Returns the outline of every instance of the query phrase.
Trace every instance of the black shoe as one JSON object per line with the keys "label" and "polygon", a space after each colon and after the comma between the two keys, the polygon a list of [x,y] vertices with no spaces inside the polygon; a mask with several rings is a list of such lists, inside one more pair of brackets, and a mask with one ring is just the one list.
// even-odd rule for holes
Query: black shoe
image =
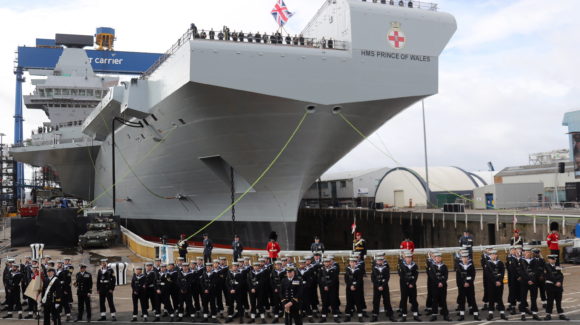
{"label": "black shoe", "polygon": [[401,322],[406,322],[406,320],[407,322],[406,317],[400,317],[402,318],[398,321]]}
{"label": "black shoe", "polygon": [[[326,317],[322,317],[319,321],[319,323],[326,323],[327,320]],[[277,322],[276,318],[273,322],[273,323],[277,323]]]}
{"label": "black shoe", "polygon": [[310,323],[314,323],[314,320],[312,316],[309,316],[308,319],[309,324]]}
{"label": "black shoe", "polygon": [[2,317],[4,319],[12,318],[12,315],[8,315],[8,314]]}
{"label": "black shoe", "polygon": [[66,321],[69,322],[71,320],[71,316],[69,315],[66,316]]}
{"label": "black shoe", "polygon": [[526,309],[525,312],[527,315],[533,315],[533,313],[528,309]]}
{"label": "black shoe", "polygon": [[273,324],[275,324],[279,322],[279,317],[274,317],[272,321]]}
{"label": "black shoe", "polygon": [[202,321],[202,323],[207,323],[208,322],[208,318],[203,318]]}
{"label": "black shoe", "polygon": [[78,322],[82,320],[81,318],[78,318],[74,320],[74,322]]}
{"label": "black shoe", "polygon": [[547,314],[544,318],[545,321],[550,321],[552,319],[550,314]]}
{"label": "black shoe", "polygon": [[388,317],[391,322],[397,322],[397,320],[392,316],[390,316]]}
{"label": "black shoe", "polygon": [[136,322],[137,320],[136,316],[135,318],[134,316],[131,320],[131,322]]}
{"label": "black shoe", "polygon": [[[18,317],[19,320],[22,320],[23,318],[22,314],[19,314]],[[70,321],[70,316],[69,316],[67,321]]]}
{"label": "black shoe", "polygon": [[489,314],[486,319],[489,321],[493,320],[494,317],[493,314]]}
{"label": "black shoe", "polygon": [[250,323],[255,323],[255,319],[253,318],[252,318],[247,322]]}
{"label": "black shoe", "polygon": [[159,322],[160,321],[160,317],[155,317],[154,321],[152,322]]}
{"label": "black shoe", "polygon": [[334,317],[333,320],[335,323],[341,323],[340,318],[338,317]]}
{"label": "black shoe", "polygon": [[111,322],[112,321],[114,322],[117,321],[116,316],[112,316]]}
{"label": "black shoe", "polygon": [[517,313],[515,308],[512,308],[511,312],[509,313],[512,315],[516,315],[516,313]]}
{"label": "black shoe", "polygon": [[474,320],[479,321],[480,321],[479,315],[474,315]]}
{"label": "black shoe", "polygon": [[362,317],[358,317],[358,321],[361,323],[365,322],[364,321],[364,318]]}
{"label": "black shoe", "polygon": [[465,319],[466,318],[462,315],[461,314],[457,320],[458,321],[464,321]]}
{"label": "black shoe", "polygon": [[523,315],[521,315],[521,321],[526,321],[526,317],[525,314]]}
{"label": "black shoe", "polygon": [[429,320],[431,322],[433,322],[437,320],[437,316],[436,315],[432,315]]}
{"label": "black shoe", "polygon": [[373,315],[371,321],[372,322],[377,322],[378,318],[376,315]]}
{"label": "black shoe", "polygon": [[507,315],[506,317],[505,313],[500,313],[500,318],[503,320],[508,320]]}
{"label": "black shoe", "polygon": [[32,319],[33,317],[33,315],[29,315],[31,314],[28,315],[23,318],[26,319]]}
{"label": "black shoe", "polygon": [[261,318],[261,322],[262,324],[266,324],[267,323],[265,318]]}
{"label": "black shoe", "polygon": [[350,322],[351,321],[351,317],[348,315],[347,315],[344,320],[346,322]]}
{"label": "black shoe", "polygon": [[533,314],[532,318],[537,321],[541,321],[541,319],[537,314]]}
{"label": "black shoe", "polygon": [[413,319],[417,322],[422,322],[421,318],[418,316],[414,316]]}
{"label": "black shoe", "polygon": [[229,316],[225,322],[226,323],[231,323],[233,320],[234,319],[230,317]]}
{"label": "black shoe", "polygon": [[143,322],[148,322],[148,318],[143,318]]}
{"label": "black shoe", "polygon": [[368,318],[369,317],[366,311],[364,311],[362,312],[363,316],[363,317]]}
{"label": "black shoe", "polygon": [[559,319],[562,320],[566,321],[570,321],[570,320],[566,315],[562,314],[563,315],[559,315]]}

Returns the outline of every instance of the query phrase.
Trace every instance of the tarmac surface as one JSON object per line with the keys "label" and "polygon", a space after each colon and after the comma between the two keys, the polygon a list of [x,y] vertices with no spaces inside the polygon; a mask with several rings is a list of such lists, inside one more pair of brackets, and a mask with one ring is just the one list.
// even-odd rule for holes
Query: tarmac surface
{"label": "tarmac surface", "polygon": [[[45,250],[45,255],[50,255],[54,260],[61,259],[66,256],[71,257],[77,271],[79,262],[89,264],[88,271],[92,272],[94,280],[98,263],[102,257],[107,257],[112,261],[129,262],[127,281],[130,282],[133,267],[145,261],[125,247],[120,246],[110,249],[95,249],[81,253],[73,249],[61,250]],[[552,314],[552,320],[548,323],[555,324],[580,323],[580,265],[563,265],[565,278],[564,287],[563,308],[571,321],[560,321],[557,314]],[[132,313],[132,306],[130,285],[116,286],[114,294],[117,311],[117,321],[112,323],[107,312],[107,321],[103,322],[96,321],[100,316],[98,308],[98,294],[92,293],[91,300],[93,323],[102,324],[138,324],[143,323],[140,316],[138,322],[130,322]],[[539,322],[531,320],[531,315],[525,323],[520,320],[520,315],[508,315],[509,321],[499,320],[498,312],[496,312],[494,321],[486,321],[487,311],[480,311],[481,321],[474,321],[471,315],[466,315],[466,321],[456,322],[457,317],[455,312],[457,292],[454,275],[450,275],[447,300],[452,319],[454,324],[489,324],[495,322],[509,324],[524,323],[528,324],[541,323],[546,323],[546,321]],[[420,273],[418,281],[418,300],[423,322],[438,324],[450,322],[443,321],[429,322],[429,318],[423,310],[426,296],[426,273]],[[17,248],[7,248],[8,240],[0,240],[0,253],[2,257],[9,256],[15,257],[17,262],[26,255],[30,255],[30,249],[25,247]],[[391,303],[394,308],[398,307],[400,296],[398,280],[398,275],[391,273],[390,286]],[[370,316],[372,309],[372,288],[369,275],[365,279],[365,297],[367,304],[367,312]],[[481,301],[483,293],[481,272],[479,269],[476,278],[476,291],[478,306],[480,310],[483,304]],[[37,320],[0,319],[0,324],[36,324]],[[340,309],[343,310],[346,302],[344,285],[341,283],[340,295],[342,304]],[[156,324],[192,323],[188,317],[185,322],[176,322],[170,323],[168,316]],[[77,299],[74,295],[72,319],[76,319]],[[390,323],[383,313],[376,324]],[[0,300],[4,300],[4,288],[0,288]],[[412,321],[412,316],[408,316],[407,323],[414,324],[419,322]],[[507,301],[507,285],[504,291],[504,302]],[[539,314],[542,319],[545,313],[542,309]],[[225,323],[224,319],[217,318],[220,323]],[[365,318],[364,322],[369,323],[371,318]],[[271,318],[267,318],[267,323],[271,324]],[[200,323],[200,319],[196,319],[194,323]],[[6,312],[1,312],[0,316],[4,316]],[[152,323],[151,315],[148,321]],[[361,324],[356,321],[351,324]],[[539,298],[537,303],[541,306]],[[303,323],[308,323],[307,318]],[[341,282],[343,282],[343,278],[341,274]],[[28,313],[24,310],[24,316]],[[315,318],[317,324],[319,319]],[[391,265],[391,270],[395,266]]]}

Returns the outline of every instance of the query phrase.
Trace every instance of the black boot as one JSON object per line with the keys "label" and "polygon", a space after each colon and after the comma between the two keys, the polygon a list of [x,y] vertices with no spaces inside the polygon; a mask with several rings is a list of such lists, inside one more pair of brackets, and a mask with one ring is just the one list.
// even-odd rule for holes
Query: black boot
{"label": "black boot", "polygon": [[450,322],[451,320],[448,315],[445,315],[443,318],[444,320]]}
{"label": "black boot", "polygon": [[397,320],[393,317],[395,316],[390,315],[392,316],[388,316],[389,320],[392,322],[397,322]]}
{"label": "black boot", "polygon": [[334,317],[333,320],[335,323],[341,323],[340,318],[338,317]]}
{"label": "black boot", "polygon": [[547,314],[544,318],[545,321],[550,321],[551,319],[551,315],[549,314]]}
{"label": "black boot", "polygon": [[422,322],[421,318],[418,316],[414,316],[413,319],[417,322]]}
{"label": "black boot", "polygon": [[560,314],[559,317],[560,320],[569,321],[571,320],[565,315],[563,314]]}
{"label": "black boot", "polygon": [[465,319],[464,315],[460,315],[458,319],[456,320],[459,321],[464,321]]}
{"label": "black boot", "polygon": [[233,320],[233,318],[232,317],[228,317],[225,322],[227,323],[231,323]]}
{"label": "black boot", "polygon": [[[326,323],[327,320],[326,317],[322,317],[319,321],[319,323]],[[276,323],[277,321],[278,320],[275,321]],[[274,323],[274,321],[272,322]]]}
{"label": "black boot", "polygon": [[526,321],[526,317],[525,314],[522,314],[521,317],[521,321]]}
{"label": "black boot", "polygon": [[106,321],[106,317],[105,316],[101,316],[98,320],[99,321]]}
{"label": "black boot", "polygon": [[503,320],[508,320],[507,315],[506,317],[505,313],[500,313],[500,318]]}
{"label": "black boot", "polygon": [[399,321],[400,322],[406,322],[407,320],[405,316],[404,317],[403,315]]}
{"label": "black boot", "polygon": [[345,317],[345,321],[344,319],[345,322],[350,322],[351,320],[351,316],[347,314]]}
{"label": "black boot", "polygon": [[362,317],[358,317],[358,321],[361,323],[365,322],[364,321],[364,318]]}
{"label": "black boot", "polygon": [[116,320],[117,322],[116,316],[112,316],[111,321],[115,322]]}
{"label": "black boot", "polygon": [[134,315],[131,321],[132,322],[136,322],[137,321],[137,317],[135,316]]}
{"label": "black boot", "polygon": [[480,320],[479,315],[474,315],[474,320],[479,321]]}
{"label": "black boot", "polygon": [[432,315],[429,320],[431,322],[433,322],[437,320],[437,316],[436,315]]}
{"label": "black boot", "polygon": [[493,314],[489,313],[491,314],[488,314],[487,319],[489,321],[493,320]]}
{"label": "black boot", "polygon": [[373,315],[371,321],[372,322],[377,322],[378,318],[376,315]]}
{"label": "black boot", "polygon": [[541,321],[540,317],[536,314],[533,314],[532,318],[537,321]]}

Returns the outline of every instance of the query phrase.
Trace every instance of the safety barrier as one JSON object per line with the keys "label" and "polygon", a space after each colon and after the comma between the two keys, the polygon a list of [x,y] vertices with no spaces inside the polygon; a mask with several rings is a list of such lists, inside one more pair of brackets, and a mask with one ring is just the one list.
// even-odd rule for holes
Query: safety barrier
{"label": "safety barrier", "polygon": [[[121,227],[123,242],[128,248],[136,254],[146,259],[152,260],[158,257],[159,250],[163,245],[159,243],[152,242],[145,240],[136,234],[125,228]],[[415,249],[415,260],[420,269],[424,269],[426,256],[430,252],[436,250],[442,253],[443,261],[448,265],[453,265],[453,255],[461,249],[460,247],[443,247],[439,248],[421,248]],[[366,259],[367,265],[372,261],[373,257],[380,253],[384,253],[388,262],[392,267],[397,264],[401,251],[400,249],[384,249],[382,250],[368,250]],[[473,259],[479,268],[482,251],[487,247],[492,247],[497,250],[500,259],[505,260],[510,245],[504,244],[502,245],[480,246],[473,247]],[[338,263],[344,266],[348,263],[348,258],[352,252],[351,250],[330,250],[323,253],[326,255],[333,255]],[[296,262],[301,258],[307,255],[312,255],[311,251],[282,251],[280,256],[287,256]],[[232,249],[214,248],[212,252],[212,257],[225,256],[230,264],[232,261]],[[187,260],[191,260],[197,257],[203,255],[203,247],[188,247]],[[243,255],[249,257],[254,260],[268,253],[264,250],[244,250]],[[547,256],[550,253],[545,241],[539,245],[528,245],[526,246],[540,248],[543,256]],[[573,245],[573,240],[560,240],[559,242],[561,247],[569,246]],[[178,254],[177,250],[173,250],[173,254],[174,260],[177,260]]]}

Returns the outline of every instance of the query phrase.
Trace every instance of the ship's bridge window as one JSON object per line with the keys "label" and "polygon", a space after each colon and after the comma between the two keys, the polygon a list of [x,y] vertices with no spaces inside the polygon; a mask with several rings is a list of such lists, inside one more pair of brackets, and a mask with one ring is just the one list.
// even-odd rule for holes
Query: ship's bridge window
{"label": "ship's bridge window", "polygon": [[80,89],[79,92],[80,97],[81,96],[85,96],[86,92],[85,89]]}
{"label": "ship's bridge window", "polygon": [[60,96],[61,94],[61,89],[57,89],[59,88],[55,89],[54,90],[54,95],[56,96]]}
{"label": "ship's bridge window", "polygon": [[95,90],[95,97],[100,98],[101,94],[101,90]]}
{"label": "ship's bridge window", "polygon": [[69,96],[70,94],[70,90],[68,89],[62,89],[62,95]]}
{"label": "ship's bridge window", "polygon": [[43,97],[45,96],[45,92],[44,89],[39,89],[38,92],[39,96]]}
{"label": "ship's bridge window", "polygon": [[87,92],[87,96],[93,96],[93,90],[92,89],[88,89]]}
{"label": "ship's bridge window", "polygon": [[48,97],[52,96],[53,92],[54,91],[50,88],[46,88],[46,96]]}
{"label": "ship's bridge window", "polygon": [[71,95],[73,96],[77,96],[78,94],[78,90],[76,89],[72,89],[71,91]]}

